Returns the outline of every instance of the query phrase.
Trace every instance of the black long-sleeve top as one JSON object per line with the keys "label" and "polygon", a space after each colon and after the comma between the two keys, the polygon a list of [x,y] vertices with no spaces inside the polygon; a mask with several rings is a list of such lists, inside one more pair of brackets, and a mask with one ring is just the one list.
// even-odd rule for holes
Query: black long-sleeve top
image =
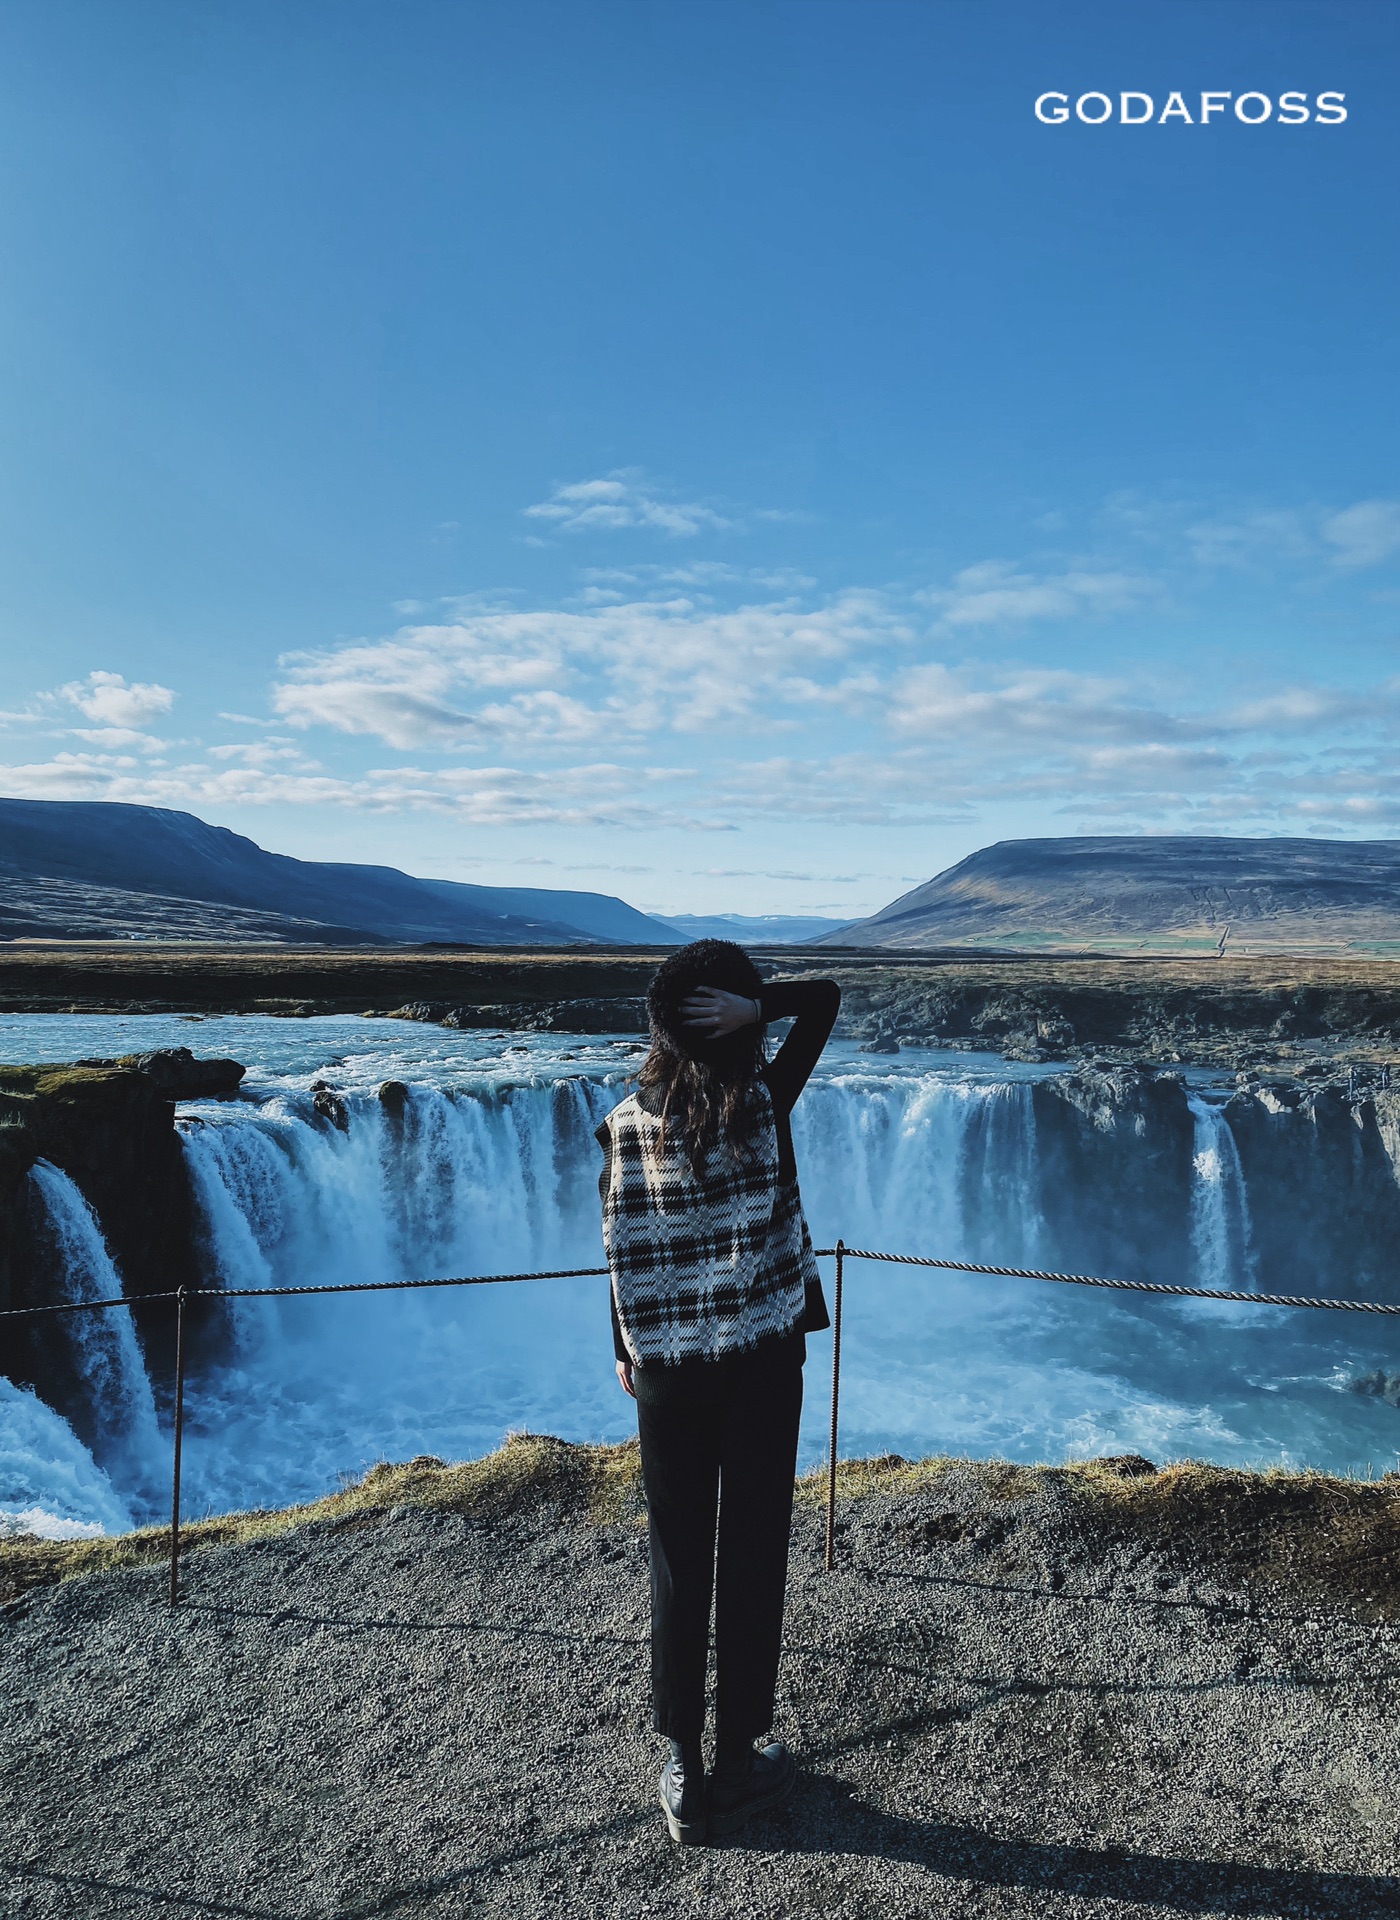
{"label": "black long-sleeve top", "polygon": [[[835,1024],[841,999],[838,983],[824,978],[765,985],[758,997],[764,1024],[792,1018],[793,1024],[774,1058],[760,1071],[773,1106],[778,1144],[778,1179],[796,1181],[796,1164],[789,1115],[818,1061]],[[805,1341],[805,1333],[829,1325],[823,1302],[810,1303],[802,1321],[784,1340]],[[616,1358],[631,1363],[618,1322],[615,1299],[612,1303],[612,1325]],[[600,1197],[606,1199],[611,1171],[611,1150],[608,1135],[602,1131],[606,1158],[599,1182]],[[648,1112],[660,1113],[662,1097],[658,1089],[646,1089],[637,1096]],[[710,1361],[685,1361],[681,1366],[722,1364]]]}

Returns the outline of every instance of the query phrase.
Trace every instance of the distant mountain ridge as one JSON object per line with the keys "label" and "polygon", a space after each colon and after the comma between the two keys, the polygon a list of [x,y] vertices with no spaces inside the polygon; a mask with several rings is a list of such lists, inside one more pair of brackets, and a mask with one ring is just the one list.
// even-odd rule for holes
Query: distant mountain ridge
{"label": "distant mountain ridge", "polygon": [[981,850],[869,916],[815,943],[900,949],[978,946],[1057,948],[1072,945],[1127,951],[1236,950],[1400,947],[1400,842],[1183,836],[1075,837],[1005,841]]}
{"label": "distant mountain ridge", "polygon": [[730,940],[741,945],[787,945],[814,941],[845,926],[846,922],[828,917],[799,915],[757,915],[723,914],[699,915],[676,914],[664,916],[666,923],[690,941],[711,938]]}
{"label": "distant mountain ridge", "polygon": [[677,945],[684,936],[612,896],[563,890],[492,887],[414,877],[391,867],[309,861],[267,852],[250,839],[181,811],[119,803],[0,799],[0,937],[269,940],[328,944],[457,942],[491,945],[623,944]]}

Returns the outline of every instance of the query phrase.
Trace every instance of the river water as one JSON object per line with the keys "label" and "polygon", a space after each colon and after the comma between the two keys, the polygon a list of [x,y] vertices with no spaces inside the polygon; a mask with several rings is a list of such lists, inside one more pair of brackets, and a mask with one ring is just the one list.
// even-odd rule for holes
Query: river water
{"label": "river water", "polygon": [[[238,1099],[182,1104],[178,1122],[197,1198],[206,1282],[226,1286],[279,1286],[600,1264],[595,1128],[641,1056],[633,1044],[609,1038],[462,1033],[376,1018],[0,1016],[0,1059],[61,1061],[178,1044],[244,1061],[250,1072]],[[1397,1464],[1400,1412],[1349,1390],[1358,1372],[1400,1363],[1386,1328],[1347,1316],[1174,1301],[854,1263],[847,1270],[842,1452],[959,1453],[1045,1460],[1107,1452],[1381,1471]],[[225,1353],[190,1379],[184,1477],[189,1514],[312,1498],[381,1458],[479,1455],[522,1426],[575,1439],[621,1440],[634,1424],[614,1377],[603,1279],[428,1292],[237,1302]],[[815,1240],[1007,1264],[1081,1269],[1102,1195],[1050,1196],[1031,1083],[1054,1069],[1013,1067],[995,1056],[907,1052],[889,1060],[833,1046],[803,1097],[793,1121],[804,1195]],[[131,1329],[91,1315],[73,1332],[100,1417],[91,1451],[33,1394],[0,1380],[0,1524],[59,1534],[115,1530],[160,1516],[170,1445]],[[1193,1284],[1258,1287],[1251,1200],[1219,1092],[1204,1081],[1190,1093],[1194,1143],[1181,1230]],[[120,1287],[96,1219],[65,1175],[41,1165],[32,1174],[73,1299]],[[811,1340],[802,1464],[824,1457],[830,1335]],[[327,1080],[346,1102],[347,1132],[315,1114],[312,1081]],[[411,1088],[400,1118],[375,1097],[386,1078]],[[1127,1185],[1150,1140],[1115,1141]]]}

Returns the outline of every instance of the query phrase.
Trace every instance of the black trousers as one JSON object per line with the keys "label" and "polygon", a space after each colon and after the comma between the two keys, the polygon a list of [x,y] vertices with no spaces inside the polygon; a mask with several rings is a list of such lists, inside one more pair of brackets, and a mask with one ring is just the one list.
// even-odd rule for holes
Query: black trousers
{"label": "black trousers", "polygon": [[651,1649],[654,1727],[676,1741],[697,1742],[703,1732],[711,1606],[714,1600],[717,1683],[716,1722],[726,1739],[749,1740],[771,1727],[779,1659],[805,1344],[800,1336],[775,1350],[678,1368],[654,1367],[635,1371],[642,1472],[649,1518],[652,1607]]}

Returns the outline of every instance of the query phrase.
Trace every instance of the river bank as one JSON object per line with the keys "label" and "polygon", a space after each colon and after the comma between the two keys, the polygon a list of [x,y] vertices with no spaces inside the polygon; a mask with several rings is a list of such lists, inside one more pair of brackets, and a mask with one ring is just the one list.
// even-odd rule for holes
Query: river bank
{"label": "river bank", "polygon": [[[1143,959],[978,957],[962,953],[903,956],[829,949],[818,954],[779,948],[756,951],[766,974],[784,978],[823,972],[844,988],[840,1033],[875,1052],[934,1046],[997,1052],[1017,1060],[1133,1060],[1266,1072],[1379,1070],[1400,1056],[1400,961],[1365,959]],[[0,957],[0,1013],[392,1015],[467,1029],[638,1034],[645,1029],[644,990],[661,952],[606,949],[555,952],[169,947],[150,945],[116,950],[111,945],[11,946]]]}
{"label": "river bank", "polygon": [[[1244,1475],[1120,1460],[1067,1469],[892,1460],[843,1466],[837,1573],[822,1570],[819,1482],[801,1491],[794,1527],[787,1644],[777,1723],[804,1769],[793,1806],[713,1851],[671,1849],[652,1799],[660,1746],[647,1728],[645,1543],[633,1452],[519,1439],[489,1462],[385,1468],[312,1511],[255,1517],[189,1556],[183,1605],[167,1612],[158,1560],[34,1587],[0,1612],[0,1820],[11,1910],[34,1919],[162,1906],[251,1917],[505,1914],[955,1916],[1114,1920],[1212,1915],[1372,1916],[1400,1911],[1400,1824],[1393,1797],[1399,1484]],[[0,1543],[0,1568],[47,1553],[46,1578],[97,1553],[132,1561],[161,1547],[155,1534],[96,1544]]]}

